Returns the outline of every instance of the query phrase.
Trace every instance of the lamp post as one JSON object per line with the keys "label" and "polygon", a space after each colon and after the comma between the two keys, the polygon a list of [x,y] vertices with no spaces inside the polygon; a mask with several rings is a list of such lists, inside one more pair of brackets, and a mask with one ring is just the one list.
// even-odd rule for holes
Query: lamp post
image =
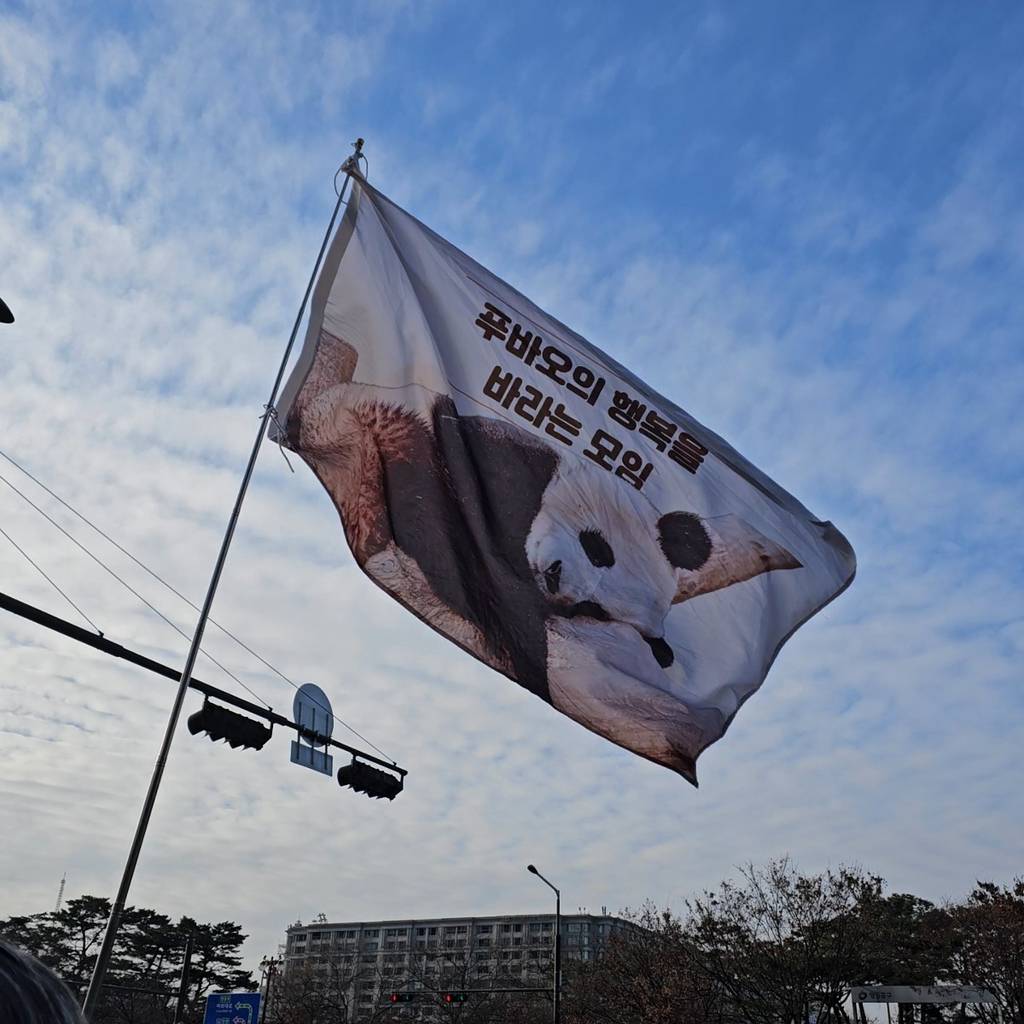
{"label": "lamp post", "polygon": [[553,1005],[553,1024],[559,1024],[560,1020],[561,961],[561,941],[560,890],[539,872],[535,865],[529,864],[526,869],[539,878],[554,891],[556,900],[554,949]]}

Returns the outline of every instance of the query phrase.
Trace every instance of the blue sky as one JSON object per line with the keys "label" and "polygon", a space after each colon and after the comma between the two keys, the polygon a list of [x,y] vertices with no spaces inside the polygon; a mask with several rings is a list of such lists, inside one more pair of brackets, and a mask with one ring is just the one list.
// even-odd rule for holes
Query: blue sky
{"label": "blue sky", "polygon": [[[333,201],[331,178],[356,135],[365,137],[373,183],[696,415],[852,540],[861,566],[852,589],[796,635],[725,738],[702,759],[702,790],[593,737],[445,644],[374,590],[355,570],[328,502],[303,466],[293,477],[273,448],[265,451],[215,613],[294,679],[316,679],[341,715],[411,769],[409,791],[386,809],[288,765],[284,740],[248,756],[179,736],[133,897],[168,913],[239,920],[253,932],[249,954],[271,952],[291,920],[529,909],[547,902],[522,869],[531,860],[561,884],[570,907],[681,901],[744,861],[790,852],[807,869],[853,860],[932,900],[958,895],[978,877],[1009,878],[1022,865],[1024,804],[1018,781],[1024,642],[1020,533],[1024,440],[1022,125],[1024,14],[1014,3],[514,5],[363,3],[294,6],[182,3],[145,5],[9,4],[0,18],[0,291],[19,319],[0,338],[7,418],[3,446],[193,598],[200,596],[264,397]],[[0,625],[0,816],[16,825],[0,852],[0,914],[48,908],[65,869],[71,894],[114,887],[171,694],[160,684],[6,618]],[[3,524],[113,637],[175,661],[184,644],[0,487]],[[214,633],[208,647],[279,708],[291,705],[289,688]],[[6,590],[64,614],[60,600],[10,549],[0,548]],[[120,561],[115,564],[187,630],[193,615]]]}

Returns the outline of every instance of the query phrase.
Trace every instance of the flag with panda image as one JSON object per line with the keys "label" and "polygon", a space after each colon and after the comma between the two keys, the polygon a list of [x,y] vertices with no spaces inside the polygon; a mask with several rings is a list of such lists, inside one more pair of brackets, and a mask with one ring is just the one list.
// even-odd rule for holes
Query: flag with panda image
{"label": "flag with panda image", "polygon": [[758,690],[785,639],[852,582],[855,554],[838,528],[817,518],[707,427],[356,176],[351,199],[317,282],[304,349],[281,396],[277,438],[307,461],[339,511],[348,545],[366,575],[407,609],[475,657],[603,737],[695,781],[698,754],[722,736],[743,702]]}

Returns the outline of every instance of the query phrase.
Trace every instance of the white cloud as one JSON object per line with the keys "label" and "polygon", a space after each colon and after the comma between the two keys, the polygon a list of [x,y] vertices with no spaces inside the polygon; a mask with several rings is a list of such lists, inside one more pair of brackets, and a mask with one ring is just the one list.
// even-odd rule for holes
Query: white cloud
{"label": "white cloud", "polygon": [[[237,919],[253,933],[249,954],[269,953],[295,916],[369,917],[546,907],[547,896],[522,869],[529,860],[549,866],[573,905],[636,905],[646,897],[678,901],[738,862],[792,851],[805,867],[853,859],[932,899],[961,892],[976,877],[1007,877],[1024,852],[1015,822],[1024,814],[1012,744],[1024,616],[1017,577],[1023,371],[1014,350],[1021,225],[1001,137],[959,168],[934,201],[880,206],[872,188],[824,152],[805,162],[756,144],[735,195],[788,226],[768,258],[738,217],[709,237],[661,223],[639,190],[624,189],[615,208],[588,212],[565,198],[572,143],[559,137],[562,113],[522,120],[513,96],[449,129],[461,107],[445,80],[407,84],[430,130],[401,137],[366,97],[403,63],[395,41],[429,23],[419,6],[369,7],[341,24],[302,11],[275,18],[241,5],[171,4],[128,36],[96,31],[64,10],[4,19],[2,47],[0,284],[18,319],[3,335],[6,430],[1,444],[193,598],[200,598],[272,373],[333,199],[329,181],[357,126],[370,123],[372,175],[387,191],[686,406],[853,539],[861,573],[851,590],[797,635],[723,741],[702,758],[702,791],[595,738],[455,650],[372,588],[347,556],[335,513],[304,466],[293,476],[268,446],[247,504],[215,614],[296,680],[316,679],[344,717],[410,768],[408,791],[391,806],[362,800],[288,763],[285,736],[254,755],[179,734],[132,898],[172,914]],[[171,686],[7,616],[0,625],[0,814],[15,825],[0,854],[0,914],[49,908],[65,868],[71,893],[111,891],[120,870],[172,692]],[[177,665],[185,644],[0,486],[3,523],[115,639]],[[289,709],[292,690],[211,630],[207,647],[278,708]],[[75,617],[13,551],[3,552],[4,591]],[[474,162],[501,114],[508,154],[495,169]],[[104,556],[152,599],[153,583],[107,547]],[[539,140],[530,178],[501,178]],[[195,614],[172,598],[160,603],[187,632]],[[96,539],[27,484],[77,537]],[[704,21],[709,45],[720,46],[735,33]],[[200,678],[231,687],[213,666],[200,662]],[[590,82],[595,104],[615,72]],[[620,167],[595,169],[615,183]]]}

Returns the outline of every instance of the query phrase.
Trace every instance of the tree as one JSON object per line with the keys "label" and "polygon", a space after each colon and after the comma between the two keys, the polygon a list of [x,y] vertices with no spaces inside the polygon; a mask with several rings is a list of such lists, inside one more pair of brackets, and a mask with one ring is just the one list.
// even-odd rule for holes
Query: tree
{"label": "tree", "polygon": [[[531,1024],[550,1017],[550,1008],[545,1018],[537,1012],[537,999],[535,993],[490,992],[494,989],[530,987],[551,984],[553,949],[521,948],[514,950],[454,944],[415,950],[399,974],[390,973],[381,991],[414,990],[421,998],[417,1003],[396,1005],[382,1018],[389,1024],[407,1024],[411,1021],[439,1024]],[[465,1002],[447,1004],[442,1001],[444,992],[471,992]],[[507,958],[517,955],[527,959],[514,962]]]}
{"label": "tree", "polygon": [[632,926],[619,930],[609,938],[597,960],[567,964],[565,1001],[567,1020],[575,1024],[660,1024],[665,1021],[681,1024],[702,1024],[716,1019],[717,995],[714,984],[697,968],[691,946],[681,921],[668,910],[659,911],[649,903],[637,913],[623,912]]}
{"label": "tree", "polygon": [[[1024,1024],[1024,878],[1017,877],[1009,886],[1001,887],[991,882],[979,882],[964,903],[947,908],[956,930],[956,941],[952,959],[954,973],[963,983],[982,986],[991,990],[996,997],[1004,1024]],[[977,1013],[988,1024],[994,1024],[996,1017],[995,1007],[980,1006]]]}
{"label": "tree", "polygon": [[277,979],[268,1009],[268,1018],[275,1024],[335,1024],[348,1021],[351,998],[359,971],[345,968],[333,960],[324,964],[311,961],[291,963]]}
{"label": "tree", "polygon": [[[254,987],[252,975],[241,968],[240,948],[246,937],[232,921],[206,925],[184,917],[176,924],[167,916],[150,909],[129,907],[124,912],[96,1017],[97,1024],[163,1024],[173,1018],[172,997],[176,997],[188,933],[193,933],[194,945],[185,1021],[199,1021],[202,1016],[202,998],[210,989],[234,990]],[[28,950],[57,971],[74,989],[82,989],[89,981],[111,908],[106,898],[85,895],[69,901],[60,911],[0,920],[0,935]]]}
{"label": "tree", "polygon": [[[183,949],[185,937],[190,931],[193,935],[193,957],[190,975],[190,999],[193,1003],[201,1002],[210,991],[242,991],[252,989],[255,983],[251,973],[242,968],[241,947],[247,937],[237,923],[225,921],[214,924],[205,924],[183,917],[178,923],[175,930],[179,938],[179,950]],[[202,1014],[198,1013],[197,1019],[201,1019]]]}
{"label": "tree", "polygon": [[88,978],[93,960],[101,942],[110,908],[108,899],[90,896],[82,896],[67,902],[59,913],[52,912],[0,920],[0,934],[31,952],[73,984]]}
{"label": "tree", "polygon": [[[955,936],[952,920],[946,911],[912,894],[899,893],[866,901],[860,912],[868,933],[862,969],[856,980],[863,984],[928,986],[951,978],[951,960]],[[913,1005],[902,1003],[899,1007],[899,1022],[909,1024],[913,1021]],[[941,1017],[941,1009],[934,1005],[931,1012]]]}
{"label": "tree", "polygon": [[721,1002],[718,1011],[721,1019],[750,1024],[798,1024],[816,1012],[819,1020],[848,1019],[843,1007],[851,982],[862,974],[871,934],[862,910],[881,897],[882,880],[849,867],[816,875],[801,875],[786,857],[761,867],[749,865],[741,871],[741,883],[723,882],[719,888],[689,903],[690,917],[687,928],[696,966],[717,989]]}

